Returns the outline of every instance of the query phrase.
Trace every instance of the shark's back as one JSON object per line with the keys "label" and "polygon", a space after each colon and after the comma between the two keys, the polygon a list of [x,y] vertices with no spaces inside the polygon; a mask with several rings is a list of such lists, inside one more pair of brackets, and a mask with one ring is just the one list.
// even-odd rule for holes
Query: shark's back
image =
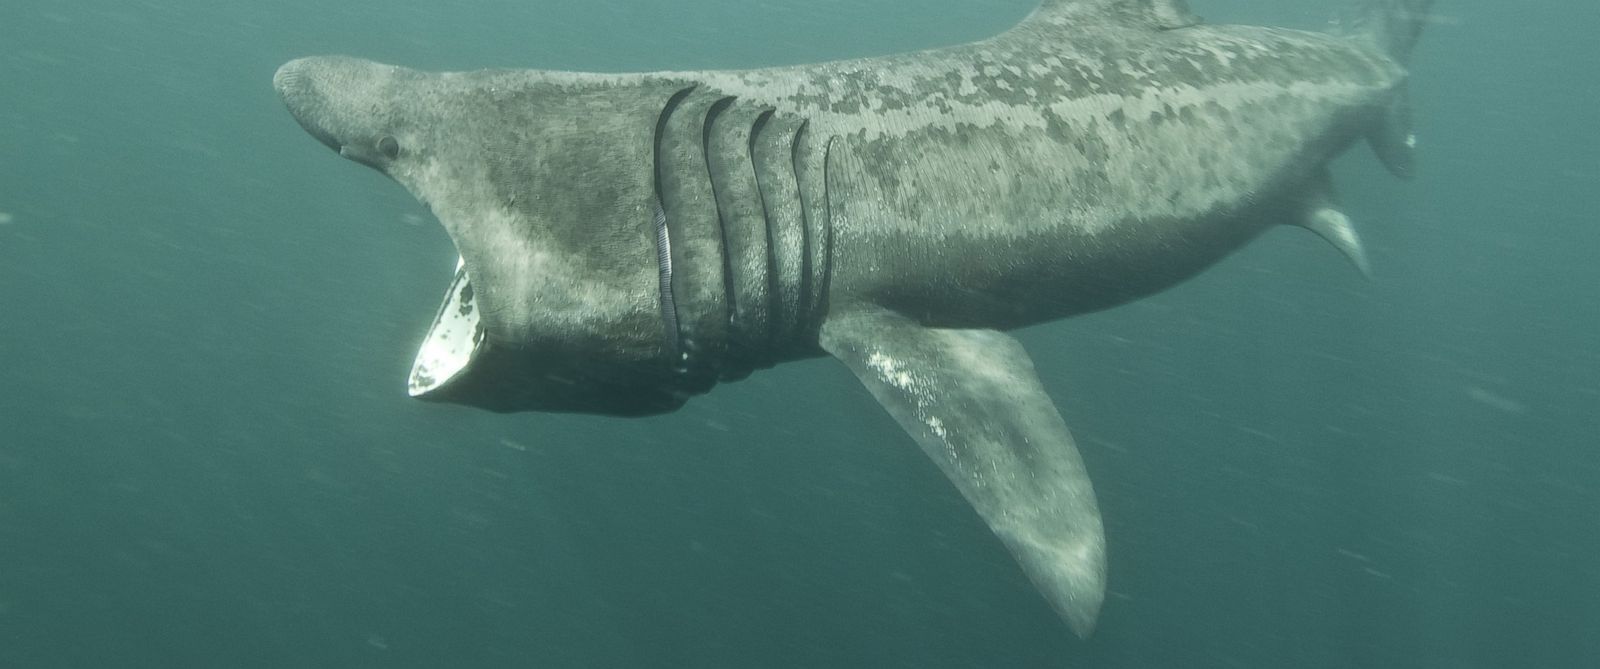
{"label": "shark's back", "polygon": [[[828,159],[828,191],[841,257],[835,289],[856,290],[909,311],[939,311],[949,323],[994,322],[1000,311],[1019,324],[1110,306],[1162,288],[1195,273],[1274,223],[1298,223],[1300,202],[1316,196],[1325,163],[1367,133],[1406,75],[1398,63],[1364,42],[1327,34],[1247,26],[1213,26],[1183,21],[1133,20],[1119,14],[1079,16],[1047,6],[1014,29],[980,42],[923,52],[764,70],[685,73],[709,88],[806,119],[840,140]],[[969,309],[952,309],[943,296],[954,289],[978,298]],[[952,255],[953,249],[994,248],[993,256]],[[915,295],[900,294],[905,285],[915,285]],[[937,309],[916,302],[938,299]]]}
{"label": "shark's back", "polygon": [[1284,165],[1340,150],[1359,129],[1352,124],[1404,77],[1402,70],[1381,54],[1349,40],[1323,34],[1257,27],[1196,25],[1164,30],[1138,25],[1056,24],[1035,17],[1010,31],[980,42],[923,52],[764,70],[695,73],[691,76],[729,94],[806,118],[845,140],[843,185],[859,195],[844,202],[876,208],[859,213],[884,225],[1027,232],[1069,225],[1090,233],[1145,219],[1189,216],[1231,206],[1246,195],[1268,191]]}

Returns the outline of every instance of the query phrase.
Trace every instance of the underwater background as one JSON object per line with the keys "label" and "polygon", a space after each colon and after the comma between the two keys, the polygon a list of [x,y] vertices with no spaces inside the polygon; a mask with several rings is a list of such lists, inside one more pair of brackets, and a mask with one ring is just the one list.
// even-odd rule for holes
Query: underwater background
{"label": "underwater background", "polygon": [[[1275,230],[1192,282],[1134,305],[1019,332],[1080,445],[1095,480],[1109,540],[1110,594],[1094,637],[1075,639],[947,481],[839,363],[824,359],[784,366],[718,389],[673,415],[632,420],[564,415],[499,415],[407,399],[404,375],[455,265],[449,240],[420,204],[379,174],[335,157],[295,125],[269,85],[276,66],[296,56],[343,53],[425,69],[530,68],[615,71],[750,67],[880,54],[971,41],[1007,28],[1032,10],[1032,0],[707,0],[471,1],[7,0],[0,7],[0,667],[1600,667],[1600,312],[1600,6],[1589,0],[1440,0],[1412,66],[1423,168],[1411,184],[1390,178],[1362,146],[1335,166],[1345,205],[1365,236],[1378,276],[1366,282],[1327,244],[1300,230]],[[1192,0],[1207,20],[1322,29],[1345,3],[1307,0]]]}

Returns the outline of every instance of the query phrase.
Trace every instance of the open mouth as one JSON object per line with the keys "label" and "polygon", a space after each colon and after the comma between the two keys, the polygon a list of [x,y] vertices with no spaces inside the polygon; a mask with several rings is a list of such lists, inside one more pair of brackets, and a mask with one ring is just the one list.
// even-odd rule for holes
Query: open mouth
{"label": "open mouth", "polygon": [[409,396],[421,397],[443,386],[461,374],[472,362],[484,338],[484,332],[479,323],[479,314],[474,301],[474,293],[463,259],[459,257],[454,277],[438,313],[417,353],[408,382]]}

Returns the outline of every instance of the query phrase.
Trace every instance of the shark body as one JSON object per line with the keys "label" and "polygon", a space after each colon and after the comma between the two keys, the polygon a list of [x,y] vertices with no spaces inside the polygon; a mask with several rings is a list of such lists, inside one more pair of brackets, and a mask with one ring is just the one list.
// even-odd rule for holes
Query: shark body
{"label": "shark body", "polygon": [[340,154],[386,173],[431,207],[460,252],[457,273],[413,368],[409,388],[414,396],[504,411],[542,410],[637,415],[669,411],[713,386],[785,361],[830,354],[846,364],[957,486],[1064,619],[1082,635],[1092,629],[1105,593],[1105,540],[1092,486],[1066,425],[1040,385],[1027,355],[1003,330],[1115,306],[1184,281],[1277,224],[1305,226],[1328,239],[1365,272],[1367,261],[1354,228],[1335,204],[1326,164],[1364,138],[1397,174],[1412,170],[1405,65],[1431,0],[1376,0],[1344,35],[1202,23],[1181,0],[1048,0],[1017,27],[980,42],[907,54],[755,70],[600,74],[532,70],[428,73],[346,57],[307,58],[283,65],[274,83],[301,126]]}

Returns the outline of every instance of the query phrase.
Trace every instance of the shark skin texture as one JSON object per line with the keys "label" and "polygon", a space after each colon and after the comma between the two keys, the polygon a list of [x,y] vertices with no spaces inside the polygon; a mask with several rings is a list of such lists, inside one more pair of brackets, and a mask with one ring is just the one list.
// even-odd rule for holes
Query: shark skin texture
{"label": "shark skin texture", "polygon": [[632,416],[669,412],[716,385],[783,362],[827,355],[842,361],[951,480],[1061,617],[1081,636],[1092,632],[1106,592],[1106,541],[1092,483],[1062,416],[1045,392],[1025,351],[1003,331],[1125,304],[1189,279],[1276,225],[1301,226],[1325,238],[1365,274],[1370,266],[1354,224],[1339,210],[1327,165],[1364,140],[1391,171],[1406,177],[1414,168],[1406,67],[1432,0],[1368,0],[1341,34],[1203,23],[1182,0],[1048,0],[1015,28],[978,42],[905,54],[762,69],[615,74],[525,70],[430,73],[343,56],[303,58],[281,66],[273,84],[305,131],[341,155],[390,176],[434,212],[459,251],[457,271],[413,366],[408,391],[418,398],[501,411],[550,411]]}

